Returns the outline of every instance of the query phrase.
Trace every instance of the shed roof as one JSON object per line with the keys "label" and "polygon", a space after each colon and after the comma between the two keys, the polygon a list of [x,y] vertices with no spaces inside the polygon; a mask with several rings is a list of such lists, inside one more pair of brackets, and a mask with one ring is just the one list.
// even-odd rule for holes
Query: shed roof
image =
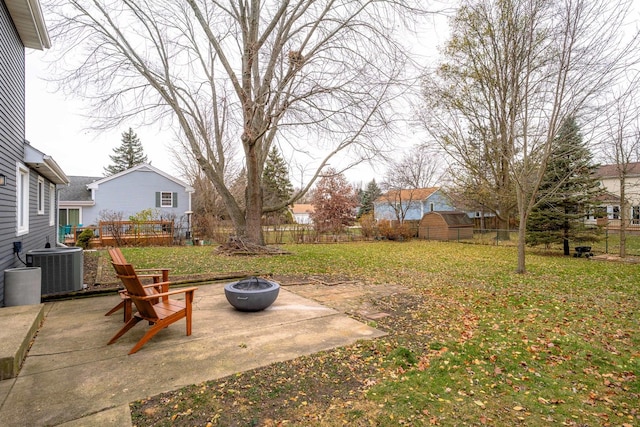
{"label": "shed roof", "polygon": [[473,220],[464,212],[458,211],[435,211],[427,213],[423,216],[423,220],[427,215],[437,215],[441,216],[447,225],[452,228],[459,227],[473,226],[474,224]]}

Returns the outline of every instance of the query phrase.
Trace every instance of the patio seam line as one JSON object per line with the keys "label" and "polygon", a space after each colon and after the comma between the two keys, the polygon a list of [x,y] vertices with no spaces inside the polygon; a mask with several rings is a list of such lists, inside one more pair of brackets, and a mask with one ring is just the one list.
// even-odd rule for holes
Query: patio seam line
{"label": "patio seam line", "polygon": [[5,405],[7,400],[12,392],[18,378],[18,376],[16,376],[16,377],[3,380],[3,382],[6,381],[12,381],[12,383],[10,387],[8,392],[4,397],[1,403],[0,404],[0,411],[1,413]]}
{"label": "patio seam line", "polygon": [[77,418],[65,421],[65,424],[70,422],[82,420],[82,419],[96,415],[117,408],[126,406],[130,416],[131,416],[130,405],[130,403],[120,403],[122,404],[117,404],[87,413]]}

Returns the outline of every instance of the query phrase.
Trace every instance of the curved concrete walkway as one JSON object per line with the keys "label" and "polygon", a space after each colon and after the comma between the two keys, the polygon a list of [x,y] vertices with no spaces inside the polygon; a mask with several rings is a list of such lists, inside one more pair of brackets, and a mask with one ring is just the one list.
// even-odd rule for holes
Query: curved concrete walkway
{"label": "curved concrete walkway", "polygon": [[[371,339],[384,334],[337,311],[281,288],[277,301],[267,310],[254,313],[241,313],[232,308],[226,300],[222,284],[200,285],[195,294],[192,337],[185,336],[184,320],[175,323],[158,334],[136,354],[128,356],[128,351],[142,335],[147,325],[140,323],[113,345],[107,346],[106,342],[122,325],[122,311],[105,318],[105,313],[119,301],[119,296],[98,297],[46,303],[44,321],[17,377],[0,382],[0,423],[4,426],[48,426],[53,425],[76,426],[131,426],[128,403],[185,386],[219,378],[239,372],[349,344],[361,339]],[[4,328],[12,328],[10,316],[0,316]]]}

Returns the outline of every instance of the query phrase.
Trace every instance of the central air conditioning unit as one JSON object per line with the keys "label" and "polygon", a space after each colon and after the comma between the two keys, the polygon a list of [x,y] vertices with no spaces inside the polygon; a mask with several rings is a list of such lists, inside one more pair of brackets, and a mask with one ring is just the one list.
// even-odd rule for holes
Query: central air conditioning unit
{"label": "central air conditioning unit", "polygon": [[83,248],[75,247],[70,248],[50,248],[31,250],[26,253],[26,263],[28,267],[40,267],[42,277],[41,282],[42,296],[47,295],[64,293],[78,291],[83,288]]}

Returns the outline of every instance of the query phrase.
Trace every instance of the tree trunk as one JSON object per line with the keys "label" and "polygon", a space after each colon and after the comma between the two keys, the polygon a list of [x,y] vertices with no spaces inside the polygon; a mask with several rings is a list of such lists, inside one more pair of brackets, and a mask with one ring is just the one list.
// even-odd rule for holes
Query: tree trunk
{"label": "tree trunk", "polygon": [[518,230],[518,251],[517,249],[518,255],[517,266],[516,273],[521,274],[526,273],[525,254],[526,225],[527,217],[526,213],[522,212],[520,215],[520,218]]}
{"label": "tree trunk", "polygon": [[624,174],[620,180],[620,216],[619,214],[620,222],[619,235],[620,245],[619,254],[620,258],[626,258],[626,243],[627,217],[628,217],[627,212],[628,209],[626,201],[626,193],[625,189],[626,183],[626,178]]}
{"label": "tree trunk", "polygon": [[563,252],[565,256],[569,256],[570,254],[569,239],[569,224],[566,218],[568,214],[568,209],[565,207],[564,211],[565,215],[565,220],[563,226]]}
{"label": "tree trunk", "polygon": [[246,200],[246,209],[245,216],[246,222],[245,237],[251,242],[258,245],[264,245],[264,239],[262,227],[262,192],[261,181],[262,169],[258,153],[256,148],[257,144],[249,144],[246,154],[247,175]]}

